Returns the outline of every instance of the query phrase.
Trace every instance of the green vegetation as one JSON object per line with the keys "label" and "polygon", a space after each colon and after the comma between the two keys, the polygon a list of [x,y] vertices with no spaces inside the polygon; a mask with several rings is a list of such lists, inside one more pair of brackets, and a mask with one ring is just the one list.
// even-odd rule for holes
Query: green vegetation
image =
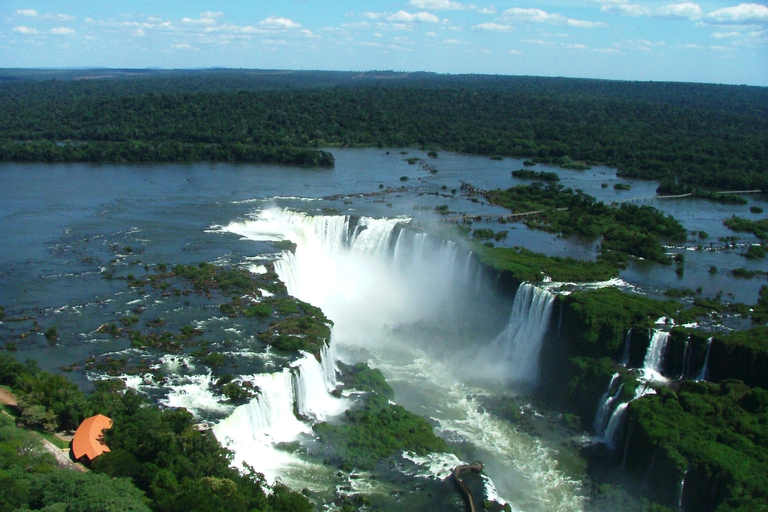
{"label": "green vegetation", "polygon": [[315,425],[314,430],[319,437],[322,454],[329,462],[347,470],[355,469],[371,469],[380,461],[407,450],[421,455],[431,452],[443,452],[448,450],[446,443],[434,435],[431,425],[423,418],[407,411],[401,406],[390,403],[392,392],[378,369],[371,369],[365,364],[359,364],[345,369],[353,375],[344,385],[350,389],[357,389],[368,392],[360,399],[362,403],[345,412],[343,424],[322,423]]}
{"label": "green vegetation", "polygon": [[768,240],[768,218],[761,219],[757,221],[755,221],[735,216],[735,215],[724,221],[724,225],[733,231],[742,232],[749,232],[753,234],[757,237],[764,240]]}
{"label": "green vegetation", "polygon": [[581,282],[602,281],[618,276],[618,269],[612,265],[602,262],[594,262],[582,261],[569,258],[551,257],[519,247],[509,248],[491,248],[480,246],[475,246],[479,258],[482,263],[499,271],[508,272],[519,282],[538,282],[547,276],[558,282]]}
{"label": "green vegetation", "polygon": [[13,427],[10,416],[0,415],[0,480],[6,484],[0,505],[4,511],[21,508],[26,504],[32,509],[89,511],[94,510],[161,511],[218,510],[308,511],[314,509],[305,497],[278,484],[266,493],[267,486],[261,476],[250,470],[242,472],[230,466],[231,454],[217,442],[210,431],[200,431],[194,425],[192,415],[183,409],[162,410],[149,404],[148,399],[130,390],[126,391],[122,381],[96,381],[96,392],[87,397],[73,384],[63,377],[40,371],[33,363],[21,364],[8,354],[0,354],[0,384],[10,386],[20,399],[19,423],[31,429],[76,429],[81,420],[98,412],[113,418],[114,427],[105,433],[105,440],[111,451],[95,460],[92,467],[95,473],[81,474],[57,469],[52,459],[39,448],[39,441],[30,433]]}
{"label": "green vegetation", "polygon": [[517,178],[526,179],[533,179],[545,181],[550,182],[555,182],[560,180],[559,175],[553,172],[539,171],[535,171],[528,169],[520,169],[512,171],[512,175]]}
{"label": "green vegetation", "polygon": [[280,350],[287,351],[303,350],[319,356],[322,349],[330,343],[332,321],[326,318],[320,309],[304,302],[294,299],[300,311],[298,315],[291,316],[271,325],[268,329],[258,334],[258,339]]}
{"label": "green vegetation", "polygon": [[[653,457],[664,461],[669,473],[686,474],[686,510],[703,510],[707,508],[720,511],[743,510],[760,510],[768,507],[768,432],[768,390],[757,388],[750,388],[739,381],[728,381],[720,384],[701,382],[685,381],[678,392],[662,387],[656,395],[633,401],[628,408],[628,420],[632,422],[633,432],[629,440],[627,465],[629,469],[644,474]],[[652,475],[652,486],[659,480]]]}
{"label": "green vegetation", "polygon": [[660,301],[634,294],[624,293],[617,289],[611,287],[571,294],[560,299],[567,305],[565,321],[573,333],[580,353],[596,357],[616,355],[629,329],[650,328],[656,319],[666,316],[672,317],[680,306],[676,301]]}
{"label": "green vegetation", "polygon": [[78,72],[23,73],[4,70],[9,79],[0,81],[0,161],[56,161],[71,160],[111,161],[238,160],[328,164],[329,156],[314,149],[332,146],[429,147],[475,154],[522,157],[582,170],[597,162],[618,168],[621,176],[649,179],[670,178],[690,186],[735,190],[768,188],[765,166],[768,156],[768,94],[764,88],[695,84],[466,75],[448,76],[425,73],[391,74],[396,80],[381,80],[379,75],[325,72],[258,73],[233,70],[182,72],[159,71],[99,80],[73,80]]}
{"label": "green vegetation", "polygon": [[539,212],[534,215],[524,217],[524,222],[530,227],[562,234],[589,237],[602,236],[601,259],[620,267],[625,266],[629,255],[667,264],[668,259],[659,239],[685,240],[687,233],[680,223],[670,216],[648,206],[637,206],[625,203],[618,207],[611,207],[580,191],[562,187],[557,184],[544,187],[539,182],[526,186],[518,186],[504,190],[487,191],[487,197],[490,202],[508,208],[514,212]]}

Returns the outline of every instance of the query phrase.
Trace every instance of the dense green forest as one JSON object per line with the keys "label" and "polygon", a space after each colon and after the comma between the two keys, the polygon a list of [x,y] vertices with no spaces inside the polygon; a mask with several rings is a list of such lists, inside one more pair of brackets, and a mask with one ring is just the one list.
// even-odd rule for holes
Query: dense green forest
{"label": "dense green forest", "polygon": [[768,189],[768,88],[674,83],[619,82],[575,79],[470,75],[452,76],[418,73],[265,72],[241,70],[213,70],[193,72],[129,71],[36,71],[3,70],[0,75],[0,161],[161,161],[206,160],[259,161],[329,165],[328,155],[303,152],[285,157],[290,149],[322,148],[339,144],[388,147],[431,146],[473,154],[522,157],[577,168],[599,163],[618,167],[620,176],[665,179],[666,186],[707,187],[733,189]]}

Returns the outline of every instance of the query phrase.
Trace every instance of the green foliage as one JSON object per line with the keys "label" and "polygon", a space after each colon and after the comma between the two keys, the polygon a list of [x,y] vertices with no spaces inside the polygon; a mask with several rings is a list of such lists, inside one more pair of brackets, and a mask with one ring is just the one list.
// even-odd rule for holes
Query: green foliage
{"label": "green foliage", "polygon": [[342,145],[390,147],[425,146],[476,154],[523,157],[572,168],[586,168],[591,161],[615,166],[623,176],[650,179],[669,177],[690,186],[729,189],[766,189],[765,165],[768,145],[767,97],[763,88],[700,84],[632,82],[471,75],[449,76],[423,73],[393,74],[398,80],[361,79],[353,73],[306,72],[275,75],[229,70],[193,72],[156,71],[129,78],[105,78],[101,80],[72,80],[72,71],[45,72],[56,81],[18,75],[0,82],[0,160],[33,161],[163,161],[186,160],[328,162],[333,157],[314,151],[316,147]]}
{"label": "green foliage", "polygon": [[605,354],[613,355],[620,347],[629,328],[650,328],[656,319],[665,316],[673,316],[680,305],[673,301],[659,301],[642,296],[623,292],[611,287],[574,293],[561,299],[565,304],[571,332],[586,354],[600,355]]}
{"label": "green foliage", "polygon": [[55,343],[58,338],[58,331],[56,326],[51,326],[45,330],[44,335],[49,342],[51,343]]}
{"label": "green foliage", "polygon": [[378,370],[372,370],[362,363],[351,368],[352,376],[348,387],[368,391],[358,406],[346,411],[343,424],[320,423],[313,427],[322,447],[322,454],[328,461],[345,469],[371,469],[377,462],[405,451],[410,451],[421,455],[431,452],[440,452],[447,451],[448,447],[442,439],[435,436],[431,425],[424,419],[389,401],[392,391]]}
{"label": "green foliage", "polygon": [[663,263],[669,262],[659,239],[685,240],[687,234],[681,223],[650,206],[639,206],[623,203],[618,207],[610,207],[579,190],[574,190],[554,184],[545,187],[538,183],[526,186],[518,186],[504,190],[494,190],[487,193],[489,202],[508,208],[514,212],[539,212],[523,218],[529,227],[563,234],[590,237],[603,236],[601,257],[606,261],[621,266],[625,265],[627,254]]}
{"label": "green foliage", "polygon": [[556,281],[565,282],[585,282],[606,280],[618,276],[618,270],[615,266],[602,262],[596,262],[581,261],[570,258],[551,257],[519,247],[511,248],[495,248],[477,247],[477,253],[482,263],[500,271],[509,272],[520,282],[540,282],[545,275]]}
{"label": "green foliage", "polygon": [[179,277],[183,277],[192,281],[196,289],[207,291],[214,289],[219,289],[227,293],[241,293],[252,292],[256,284],[253,275],[249,272],[245,270],[227,269],[209,263],[203,262],[196,266],[190,265],[175,265],[172,272]]}
{"label": "green foliage", "polygon": [[742,255],[748,259],[764,259],[768,251],[768,246],[762,245],[750,245],[746,252]]}
{"label": "green foliage", "polygon": [[72,471],[60,470],[37,477],[32,483],[30,490],[30,506],[34,509],[59,510],[70,512],[147,512],[151,510],[145,502],[143,493],[132,484],[129,479],[121,478],[112,479],[108,475],[93,473],[81,473]]}
{"label": "green foliage", "polygon": [[309,505],[305,497],[288,490],[280,490],[288,494],[285,501],[275,501],[273,507],[265,493],[266,485],[260,476],[251,471],[241,472],[230,466],[230,453],[218,443],[210,431],[201,431],[195,428],[192,415],[183,409],[162,410],[148,405],[141,397],[130,391],[120,395],[103,389],[91,398],[104,406],[103,412],[113,418],[114,426],[104,436],[111,451],[100,456],[93,463],[94,471],[114,477],[128,477],[151,499],[151,508],[156,511],[255,510],[287,510],[279,508],[283,504],[295,502],[303,511]]}
{"label": "green foliage", "polygon": [[741,232],[749,232],[754,234],[755,236],[764,240],[768,240],[768,218],[761,219],[757,221],[755,221],[735,216],[735,215],[722,222],[725,226],[734,231]]}
{"label": "green foliage", "polygon": [[524,179],[532,179],[545,181],[550,182],[555,182],[561,180],[558,174],[553,172],[541,171],[535,171],[528,169],[520,169],[512,171],[512,175],[517,178]]}
{"label": "green foliage", "polygon": [[691,485],[686,492],[690,500],[688,510],[701,510],[705,505],[717,510],[731,510],[733,506],[752,504],[754,511],[768,506],[768,479],[768,391],[760,388],[750,388],[739,381],[728,381],[721,384],[684,381],[678,393],[664,388],[656,395],[651,395],[632,402],[628,409],[628,420],[632,422],[634,431],[630,444],[627,464],[641,471],[657,447],[676,460],[681,469],[689,472],[686,486]]}

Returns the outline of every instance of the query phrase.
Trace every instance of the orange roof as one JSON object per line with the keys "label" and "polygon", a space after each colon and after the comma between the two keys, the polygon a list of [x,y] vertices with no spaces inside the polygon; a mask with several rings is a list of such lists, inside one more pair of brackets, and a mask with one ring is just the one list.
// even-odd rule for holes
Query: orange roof
{"label": "orange roof", "polygon": [[103,442],[102,437],[102,431],[111,428],[113,423],[110,418],[100,414],[84,419],[78,428],[72,440],[72,450],[75,460],[78,460],[85,456],[90,460],[92,460],[105,452],[111,451]]}

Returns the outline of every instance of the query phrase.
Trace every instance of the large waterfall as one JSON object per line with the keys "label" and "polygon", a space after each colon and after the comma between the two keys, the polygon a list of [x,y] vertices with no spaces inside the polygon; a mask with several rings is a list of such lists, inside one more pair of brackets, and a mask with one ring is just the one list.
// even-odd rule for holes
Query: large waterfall
{"label": "large waterfall", "polygon": [[517,291],[509,321],[504,331],[499,334],[487,351],[488,361],[494,361],[493,369],[516,385],[531,387],[537,385],[539,372],[539,358],[544,337],[549,326],[551,313],[555,297],[552,293],[528,283],[523,283]]}
{"label": "large waterfall", "polygon": [[[553,453],[535,440],[481,411],[473,396],[506,392],[509,383],[535,385],[542,339],[549,323],[554,295],[530,284],[521,285],[511,305],[509,299],[496,295],[475,255],[458,244],[409,229],[409,219],[378,219],[331,215],[314,216],[285,210],[270,209],[257,211],[251,220],[233,223],[221,229],[253,241],[292,241],[296,249],[282,252],[274,267],[291,295],[321,308],[334,323],[332,348],[338,347],[340,358],[348,362],[365,361],[382,370],[395,391],[395,399],[411,411],[432,418],[438,433],[473,448],[474,457],[482,458],[501,498],[514,497],[513,506],[522,510],[579,510],[583,504],[579,484],[557,469]],[[310,429],[310,421],[321,420],[339,411],[340,401],[327,393],[335,381],[334,354],[327,352],[316,367],[304,368],[300,363],[271,376],[256,376],[261,395],[218,425],[215,430],[218,439],[229,439],[238,459],[264,472],[263,464],[271,465],[269,476],[283,476],[281,468],[299,463],[291,456],[273,449],[274,443],[296,439]],[[286,402],[280,406],[272,399]]]}
{"label": "large waterfall", "polygon": [[318,361],[313,355],[305,353],[299,360],[279,372],[258,374],[248,377],[258,391],[258,396],[246,404],[236,408],[232,414],[213,428],[213,432],[219,441],[231,448],[235,455],[234,464],[240,468],[243,461],[263,473],[272,482],[285,467],[301,463],[290,455],[274,448],[277,443],[294,441],[302,434],[310,432],[310,425],[299,419],[296,414],[308,419],[321,421],[342,412],[348,405],[346,400],[334,397],[328,392],[336,386],[335,372],[328,364],[332,351],[327,347],[323,352],[322,361]]}

